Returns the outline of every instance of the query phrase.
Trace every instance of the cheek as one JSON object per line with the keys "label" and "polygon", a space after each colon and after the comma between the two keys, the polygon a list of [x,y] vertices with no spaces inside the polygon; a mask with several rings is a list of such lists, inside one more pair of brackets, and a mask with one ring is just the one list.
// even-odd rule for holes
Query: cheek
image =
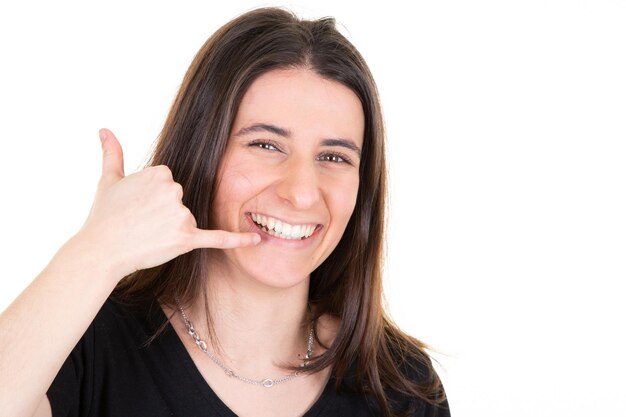
{"label": "cheek", "polygon": [[331,194],[330,203],[332,206],[331,210],[334,215],[336,221],[337,221],[345,228],[355,208],[359,184],[358,179],[357,180],[344,183],[339,189],[343,191],[339,192],[335,192]]}
{"label": "cheek", "polygon": [[252,176],[244,172],[232,171],[225,175],[221,178],[216,196],[216,206],[223,206],[238,201],[253,190],[255,186]]}
{"label": "cheek", "polygon": [[250,174],[250,170],[240,169],[237,167],[229,167],[221,176],[212,209],[214,225],[224,229],[228,224],[229,228],[236,226],[241,219],[240,213],[244,204],[254,197],[255,191],[259,186],[255,181],[254,176]]}

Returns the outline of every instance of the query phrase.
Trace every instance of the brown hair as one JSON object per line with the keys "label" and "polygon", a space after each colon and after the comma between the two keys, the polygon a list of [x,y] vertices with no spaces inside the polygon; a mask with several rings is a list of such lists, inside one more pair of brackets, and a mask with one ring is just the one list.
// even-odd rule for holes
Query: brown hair
{"label": "brown hair", "polygon": [[[387,394],[387,390],[431,403],[444,401],[440,382],[422,343],[399,330],[384,312],[382,290],[382,267],[386,196],[386,170],[383,121],[376,85],[364,60],[352,44],[336,30],[334,19],[301,20],[288,11],[275,8],[264,8],[245,13],[226,24],[207,40],[195,57],[185,76],[148,165],[166,165],[185,191],[183,201],[195,217],[199,228],[209,228],[211,209],[217,186],[217,174],[239,104],[250,85],[258,76],[271,70],[289,68],[307,68],[328,79],[336,81],[350,88],[361,100],[365,117],[364,142],[359,170],[360,180],[356,206],[342,238],[333,252],[311,275],[309,298],[317,317],[328,314],[339,318],[340,327],[332,345],[308,367],[311,373],[332,365],[340,389],[351,365],[357,368],[353,388],[374,396],[385,416],[398,413]],[[200,292],[206,293],[207,262],[204,249],[198,249],[178,257],[158,267],[137,271],[121,281],[114,293],[117,298],[134,304],[153,299],[173,307],[177,296],[184,303]]]}

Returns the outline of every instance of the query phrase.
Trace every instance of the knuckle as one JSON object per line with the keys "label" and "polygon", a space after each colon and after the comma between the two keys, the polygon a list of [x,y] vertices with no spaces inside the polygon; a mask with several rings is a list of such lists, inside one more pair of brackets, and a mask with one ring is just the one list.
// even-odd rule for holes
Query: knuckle
{"label": "knuckle", "polygon": [[182,220],[186,220],[190,218],[193,218],[193,214],[191,212],[187,207],[182,204],[180,204],[179,207],[179,211],[180,217]]}
{"label": "knuckle", "polygon": [[173,176],[171,170],[165,165],[157,165],[153,167],[152,168],[153,173],[156,178],[168,180],[172,180]]}
{"label": "knuckle", "polygon": [[227,235],[223,233],[218,233],[215,237],[215,242],[216,246],[220,247],[224,246],[228,243],[228,239],[229,240]]}
{"label": "knuckle", "polygon": [[173,182],[172,185],[173,192],[175,197],[180,200],[182,200],[183,194],[183,189],[182,185],[176,182]]}
{"label": "knuckle", "polygon": [[185,206],[181,204],[178,212],[179,216],[179,220],[183,229],[187,231],[191,229],[192,230],[197,227],[197,223],[195,218],[192,212]]}

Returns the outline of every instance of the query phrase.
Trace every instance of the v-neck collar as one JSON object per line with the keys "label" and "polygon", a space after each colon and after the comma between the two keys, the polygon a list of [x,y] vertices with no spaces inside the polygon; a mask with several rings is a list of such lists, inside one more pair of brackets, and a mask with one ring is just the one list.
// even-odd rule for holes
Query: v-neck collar
{"label": "v-neck collar", "polygon": [[[160,337],[163,344],[171,349],[165,349],[169,358],[171,364],[180,364],[180,371],[176,373],[180,378],[189,382],[190,388],[197,392],[197,398],[204,398],[204,404],[197,403],[203,409],[208,405],[218,416],[225,417],[238,417],[219,397],[213,390],[202,375],[167,317],[161,308],[158,305],[155,309],[156,323],[162,323],[167,320],[164,332]],[[310,408],[306,412],[302,417],[312,417],[321,416],[323,411],[333,403],[337,395],[334,391],[334,375],[331,374],[320,396]],[[185,384],[182,380],[180,384]],[[206,412],[201,414],[206,416]]]}

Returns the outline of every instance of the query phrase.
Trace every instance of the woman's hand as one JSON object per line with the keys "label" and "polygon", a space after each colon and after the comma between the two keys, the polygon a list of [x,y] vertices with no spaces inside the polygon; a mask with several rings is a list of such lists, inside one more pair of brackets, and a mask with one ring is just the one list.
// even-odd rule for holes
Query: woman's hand
{"label": "woman's hand", "polygon": [[98,251],[98,258],[107,263],[115,271],[119,279],[137,270],[157,266],[196,248],[231,248],[254,245],[261,241],[257,233],[236,233],[217,230],[208,230],[198,229],[196,221],[189,209],[182,204],[183,190],[181,185],[173,181],[171,170],[164,165],[151,167],[125,177],[124,172],[123,155],[121,146],[113,133],[106,129],[100,129],[103,153],[103,167],[94,202],[86,222],[74,238]]}

